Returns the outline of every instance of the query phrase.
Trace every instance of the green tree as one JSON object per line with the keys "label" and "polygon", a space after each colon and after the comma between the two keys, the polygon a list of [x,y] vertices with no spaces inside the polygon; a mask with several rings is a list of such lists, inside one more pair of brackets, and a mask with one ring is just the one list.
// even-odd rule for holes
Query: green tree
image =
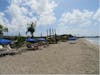
{"label": "green tree", "polygon": [[8,32],[8,28],[3,26],[3,25],[0,24],[0,35],[3,36],[3,32]]}
{"label": "green tree", "polygon": [[31,26],[27,27],[26,35],[28,32],[30,32],[32,38],[33,37],[34,37],[35,28],[36,24],[36,22],[32,22],[32,24],[28,24]]}

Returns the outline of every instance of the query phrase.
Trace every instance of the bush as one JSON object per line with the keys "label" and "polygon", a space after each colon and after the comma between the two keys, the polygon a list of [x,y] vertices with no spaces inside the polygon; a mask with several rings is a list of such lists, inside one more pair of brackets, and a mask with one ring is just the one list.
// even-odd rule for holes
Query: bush
{"label": "bush", "polygon": [[17,40],[18,41],[14,44],[16,44],[16,47],[20,47],[24,44],[25,38],[23,37],[17,37],[16,41]]}

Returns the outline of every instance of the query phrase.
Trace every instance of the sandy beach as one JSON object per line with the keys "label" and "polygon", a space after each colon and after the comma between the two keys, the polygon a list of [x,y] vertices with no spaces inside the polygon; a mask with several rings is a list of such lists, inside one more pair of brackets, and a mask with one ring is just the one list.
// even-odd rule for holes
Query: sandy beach
{"label": "sandy beach", "polygon": [[76,41],[75,44],[71,44],[70,42],[60,42],[57,44],[49,44],[51,45],[47,47],[42,49],[43,50],[27,51],[23,52],[23,53],[12,56],[10,56],[0,57],[0,74],[98,74],[99,72],[99,47],[89,43],[89,42],[83,39],[80,39]]}

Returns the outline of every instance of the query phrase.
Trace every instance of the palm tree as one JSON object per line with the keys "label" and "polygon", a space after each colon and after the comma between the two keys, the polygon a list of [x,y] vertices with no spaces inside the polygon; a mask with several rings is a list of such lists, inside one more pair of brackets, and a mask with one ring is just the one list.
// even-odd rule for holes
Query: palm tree
{"label": "palm tree", "polygon": [[36,20],[35,23],[33,21],[32,24],[31,23],[29,27],[27,27],[26,35],[29,31],[30,33],[32,38],[33,36],[34,38],[34,34],[33,33],[35,32]]}
{"label": "palm tree", "polygon": [[3,36],[3,32],[8,32],[8,28],[3,26],[3,25],[0,24],[0,36]]}
{"label": "palm tree", "polygon": [[0,25],[0,35],[3,35],[2,29],[4,28],[2,27],[4,26]]}

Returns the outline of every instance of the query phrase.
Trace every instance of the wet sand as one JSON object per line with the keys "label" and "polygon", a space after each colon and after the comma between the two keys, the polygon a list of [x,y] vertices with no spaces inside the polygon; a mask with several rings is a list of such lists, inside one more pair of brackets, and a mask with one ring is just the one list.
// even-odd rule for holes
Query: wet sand
{"label": "wet sand", "polygon": [[52,44],[49,46],[45,48],[44,48],[41,50],[30,51],[26,51],[21,54],[13,55],[15,56],[10,56],[0,57],[0,74],[98,74],[99,72],[99,47],[94,45],[83,39],[80,39],[78,40],[73,44],[69,42],[60,42],[57,44]]}

